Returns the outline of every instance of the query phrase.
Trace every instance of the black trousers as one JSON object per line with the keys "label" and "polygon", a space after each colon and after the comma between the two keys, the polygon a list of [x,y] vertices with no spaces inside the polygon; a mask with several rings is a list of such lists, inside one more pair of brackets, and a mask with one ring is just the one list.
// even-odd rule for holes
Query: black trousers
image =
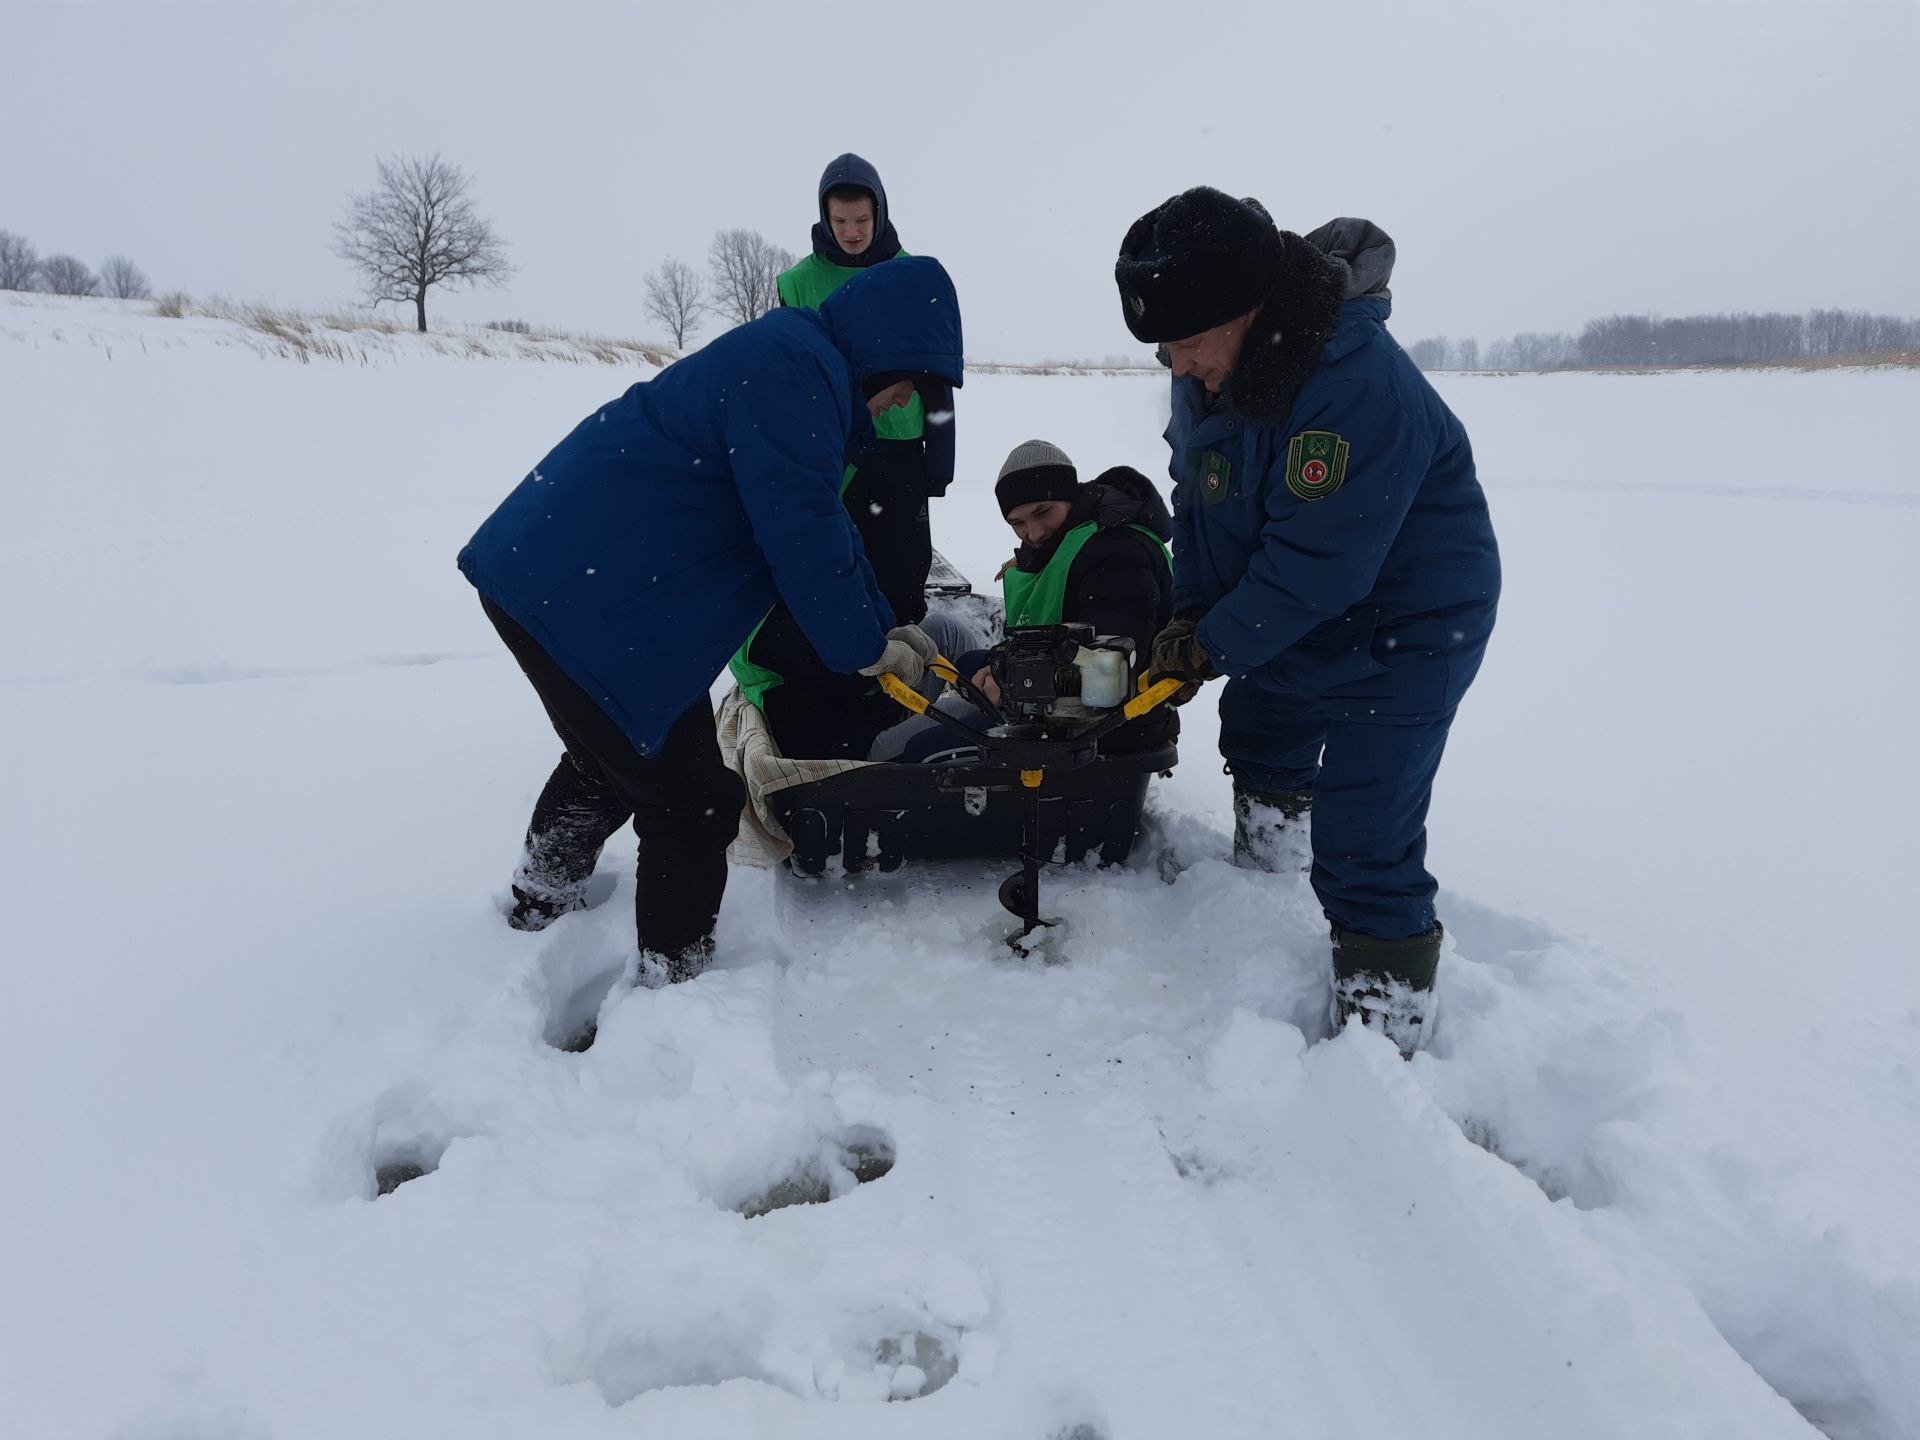
{"label": "black trousers", "polygon": [[[863,759],[877,734],[902,718],[898,706],[879,692],[872,678],[835,673],[821,660],[784,601],[777,604],[753,641],[750,658],[783,676],[783,683],[768,692],[764,706],[770,729],[783,754],[794,757]],[[932,559],[927,468],[924,443],[917,441],[878,441],[854,457],[856,472],[843,497],[881,589],[900,625],[920,623],[926,613],[925,587]]]}
{"label": "black trousers", "polygon": [[736,834],[744,796],[742,782],[721,760],[712,711],[702,697],[675,722],[662,748],[644,758],[611,717],[563,671],[528,632],[484,596],[482,606],[537,693],[565,749],[534,807],[515,887],[537,901],[563,907],[583,895],[603,844],[631,818],[638,841],[636,923],[639,949],[673,959],[711,939],[727,879],[726,848]]}

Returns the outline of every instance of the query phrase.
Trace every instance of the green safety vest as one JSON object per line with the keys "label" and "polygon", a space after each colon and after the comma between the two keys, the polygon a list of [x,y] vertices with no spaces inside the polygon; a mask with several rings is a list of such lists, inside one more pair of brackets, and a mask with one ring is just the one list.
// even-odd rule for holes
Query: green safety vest
{"label": "green safety vest", "polygon": [[[751,647],[769,617],[763,617],[729,661],[729,668],[744,698],[757,708],[764,710],[764,698],[767,692],[784,682],[784,677],[777,672],[750,659]],[[856,471],[856,466],[848,465],[844,471],[840,489],[843,496]]]}
{"label": "green safety vest", "polygon": [[[777,286],[782,301],[790,308],[818,309],[821,303],[841,285],[863,270],[837,265],[813,253],[777,276]],[[921,438],[925,431],[924,405],[917,390],[905,405],[886,411],[874,418],[875,432],[882,440],[912,440]],[[901,250],[893,259],[908,253]]]}
{"label": "green safety vest", "polygon": [[[1028,572],[1010,565],[1001,576],[1007,626],[1062,624],[1067,581],[1072,564],[1085,544],[1099,529],[1097,522],[1087,522],[1067,532],[1053,555],[1040,572]],[[1164,541],[1149,528],[1137,524],[1128,526],[1151,539],[1166,559],[1171,570],[1172,560]]]}

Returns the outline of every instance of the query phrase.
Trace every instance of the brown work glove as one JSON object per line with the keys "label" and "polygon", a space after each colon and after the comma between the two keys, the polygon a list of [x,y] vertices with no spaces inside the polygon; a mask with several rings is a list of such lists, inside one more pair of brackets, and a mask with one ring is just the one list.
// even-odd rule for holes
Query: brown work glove
{"label": "brown work glove", "polygon": [[1201,684],[1218,674],[1204,645],[1197,634],[1197,625],[1206,612],[1202,610],[1194,610],[1175,615],[1153,640],[1150,664],[1146,678],[1149,685],[1167,677],[1187,682],[1167,702],[1177,706],[1187,703],[1198,693]]}

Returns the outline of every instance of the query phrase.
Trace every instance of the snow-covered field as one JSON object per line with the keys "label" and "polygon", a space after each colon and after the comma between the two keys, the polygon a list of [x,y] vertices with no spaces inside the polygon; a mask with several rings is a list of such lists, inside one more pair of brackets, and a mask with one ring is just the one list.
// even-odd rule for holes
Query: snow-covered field
{"label": "snow-covered field", "polygon": [[[0,295],[0,872],[8,877],[0,1035],[0,1435],[151,1440],[337,1440],[344,1435],[999,1438],[1719,1436],[1920,1436],[1920,930],[1914,925],[1913,556],[1920,547],[1920,373],[1440,378],[1476,443],[1508,566],[1503,620],[1440,777],[1431,842],[1451,936],[1433,1052],[1406,1065],[1368,1033],[1324,1034],[1324,929],[1303,882],[1235,871],[1207,698],[1132,867],[1049,877],[1053,965],[1010,959],[990,863],[812,889],[736,873],[716,972],[667,992],[608,990],[631,945],[631,837],[602,858],[607,903],[531,937],[501,923],[519,832],[556,742],[452,563],[457,547],[532,461],[580,417],[644,371],[472,358],[387,339],[347,362],[265,356],[226,323],[155,319],[141,306]],[[1088,474],[1121,461],[1161,473],[1164,381],[992,375],[968,384],[959,407],[963,478],[934,514],[941,549],[980,580],[1008,548],[989,484],[1008,446],[1036,434],[1065,445]],[[432,1172],[376,1199],[376,1170],[406,1161]],[[564,1049],[599,1008],[596,1043]],[[807,1192],[833,1199],[747,1215]]]}

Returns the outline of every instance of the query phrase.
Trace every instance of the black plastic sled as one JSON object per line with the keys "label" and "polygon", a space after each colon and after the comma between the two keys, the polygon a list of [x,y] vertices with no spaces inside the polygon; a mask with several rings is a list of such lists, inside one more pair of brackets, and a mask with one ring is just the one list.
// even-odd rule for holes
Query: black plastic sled
{"label": "black plastic sled", "polygon": [[[1125,862],[1139,835],[1149,782],[1178,761],[1175,740],[1107,753],[1098,747],[1104,736],[1165,698],[1148,694],[1089,723],[1050,720],[1052,701],[1079,697],[1077,681],[1057,696],[1050,680],[1075,681],[1065,659],[1098,642],[1087,627],[1035,627],[1007,632],[997,602],[974,594],[966,578],[937,554],[927,590],[930,613],[946,609],[992,635],[991,665],[1004,686],[1010,682],[1001,665],[1021,665],[1019,691],[1040,696],[1017,714],[996,714],[1005,723],[985,734],[969,730],[983,754],[977,762],[954,765],[880,763],[774,792],[768,802],[794,845],[790,867],[800,875],[820,875],[836,862],[843,872],[894,871],[910,860],[1019,856],[1024,870],[1003,887],[1002,902],[1030,925],[1036,924],[1040,865],[1077,862],[1095,853],[1104,865]],[[883,678],[883,685],[909,709],[929,714],[924,700]],[[972,689],[951,669],[941,672],[964,691]]]}
{"label": "black plastic sled", "polygon": [[944,766],[877,764],[773,793],[768,801],[793,842],[792,868],[801,875],[820,875],[836,860],[842,870],[896,871],[908,860],[1019,856],[1030,820],[1037,825],[1035,853],[1042,862],[1074,863],[1095,852],[1106,865],[1124,862],[1137,840],[1150,779],[1177,763],[1177,745],[1169,743],[1142,751],[1101,756],[1078,768],[1048,768],[1037,788],[1024,785],[1019,770],[994,764]]}

